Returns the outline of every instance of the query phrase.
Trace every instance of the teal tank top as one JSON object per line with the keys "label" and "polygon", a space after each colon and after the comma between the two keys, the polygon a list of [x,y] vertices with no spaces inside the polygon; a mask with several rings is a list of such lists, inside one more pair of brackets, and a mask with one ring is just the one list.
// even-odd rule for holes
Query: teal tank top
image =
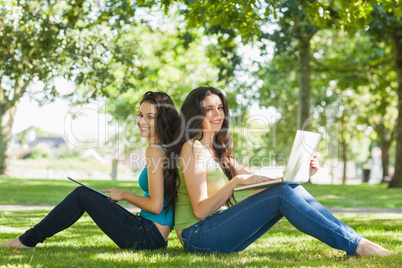
{"label": "teal tank top", "polygon": [[[167,213],[167,208],[169,204],[168,198],[167,198],[166,194],[164,194],[164,198],[163,207],[162,211],[158,214],[157,214],[143,210],[140,211],[140,215],[145,218],[152,221],[162,225],[166,225],[171,227],[173,230],[174,222],[174,207],[172,207]],[[140,175],[138,180],[140,188],[144,191],[144,197],[149,197],[148,178],[147,167],[145,167],[142,171]],[[160,145],[156,143],[153,143],[160,146],[164,151],[167,154],[164,148]],[[163,178],[166,180],[167,178],[168,177]]]}

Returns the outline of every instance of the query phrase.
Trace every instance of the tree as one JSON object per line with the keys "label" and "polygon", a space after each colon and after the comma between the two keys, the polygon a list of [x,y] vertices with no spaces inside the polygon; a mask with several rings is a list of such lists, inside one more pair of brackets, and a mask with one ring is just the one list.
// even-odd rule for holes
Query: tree
{"label": "tree", "polygon": [[[389,48],[387,44],[376,42],[367,34],[363,32],[358,32],[353,36],[341,31],[329,29],[322,29],[311,39],[311,75],[312,79],[310,109],[314,128],[318,128],[325,133],[326,144],[337,141],[338,145],[331,146],[332,150],[322,155],[324,159],[338,157],[338,152],[344,163],[355,157],[350,145],[362,130],[357,131],[358,124],[376,126],[384,118],[388,118],[382,130],[374,126],[375,131],[392,133],[393,129],[392,110],[393,97],[390,92],[394,85],[393,81],[392,60],[384,56]],[[297,93],[292,89],[297,88],[298,72],[296,72],[298,63],[297,58],[292,49],[287,50],[283,48],[281,53],[275,53],[271,62],[261,63],[255,76],[263,81],[260,90],[254,95],[254,99],[262,105],[276,107],[281,112],[281,118],[277,123],[276,131],[277,141],[286,141],[290,137],[286,137],[288,129],[295,125],[296,112],[294,105],[297,101]],[[387,164],[386,142],[384,147],[383,162]],[[331,124],[338,124],[337,128],[331,130]],[[386,135],[387,140],[392,137],[390,135]],[[360,105],[355,105],[357,99]],[[286,48],[293,47],[287,44]],[[282,147],[286,150],[290,148]],[[387,165],[383,168],[387,170]]]}
{"label": "tree", "polygon": [[[117,92],[105,101],[105,108],[100,110],[112,114],[114,122],[118,124],[121,128],[120,132],[115,135],[110,141],[113,148],[117,148],[115,142],[124,145],[125,152],[130,152],[137,148],[143,147],[143,141],[135,128],[136,124],[136,114],[138,110],[142,95],[147,91],[163,91],[170,95],[177,105],[178,110],[187,95],[192,89],[201,85],[217,84],[219,69],[211,63],[209,59],[206,55],[205,47],[201,45],[197,37],[200,34],[193,30],[192,35],[195,37],[190,44],[186,38],[186,30],[179,27],[179,20],[172,15],[170,16],[162,16],[158,18],[153,18],[158,26],[154,27],[149,27],[133,28],[125,34],[126,38],[135,39],[138,44],[137,52],[142,68],[146,69],[147,77],[133,81],[133,86],[136,90],[130,90],[122,93]],[[119,149],[123,149],[122,145]]]}
{"label": "tree", "polygon": [[402,4],[398,1],[391,1],[369,0],[362,3],[342,0],[336,1],[318,1],[312,5],[309,13],[311,18],[319,25],[324,25],[339,28],[343,28],[350,32],[355,32],[356,28],[366,29],[379,40],[389,39],[392,43],[393,51],[388,53],[393,53],[394,65],[397,75],[398,115],[396,131],[396,142],[397,140],[395,172],[391,181],[388,187],[402,187]]}
{"label": "tree", "polygon": [[274,33],[267,38],[275,43],[275,53],[280,54],[285,51],[288,53],[295,53],[298,57],[298,97],[298,129],[303,129],[308,130],[309,126],[304,124],[309,119],[310,109],[311,73],[311,40],[319,29],[313,22],[309,20],[305,11],[311,1],[301,1],[293,0],[291,1],[283,1],[279,10],[280,15],[278,22],[279,29],[274,31]]}
{"label": "tree", "polygon": [[383,178],[388,177],[389,175],[389,157],[391,145],[395,138],[395,133],[398,113],[396,105],[397,101],[397,96],[395,88],[397,87],[395,80],[396,73],[392,64],[378,70],[373,70],[373,74],[372,79],[374,80],[371,85],[375,85],[375,87],[371,86],[363,86],[359,88],[360,98],[360,105],[358,123],[365,125],[367,128],[372,127],[375,133],[373,139],[377,140],[382,153],[381,153],[383,173]]}
{"label": "tree", "polygon": [[[351,13],[366,14],[356,20],[368,19],[371,11],[370,5],[341,1],[347,9],[338,8],[343,5],[335,5],[336,1],[299,1],[292,0],[280,2],[268,1],[262,2],[256,1],[164,1],[165,8],[175,2],[183,3],[179,9],[184,15],[189,28],[194,28],[204,27],[205,34],[215,34],[221,38],[219,42],[224,50],[228,40],[232,41],[234,36],[240,37],[241,43],[246,44],[257,40],[261,41],[265,39],[276,42],[276,54],[291,51],[299,57],[298,77],[299,93],[299,129],[311,110],[309,105],[311,70],[311,39],[319,29],[333,27],[333,22],[329,23],[325,18],[329,17],[333,18],[337,26],[350,30],[354,28],[355,17],[349,18]],[[264,31],[269,23],[276,22],[280,27],[272,35]],[[340,64],[337,71],[355,73],[359,70],[344,69]],[[395,1],[389,1],[386,8],[393,7]],[[223,56],[233,59],[233,52]],[[227,61],[235,65],[239,61]],[[381,1],[366,1],[364,2],[376,3]],[[356,77],[356,74],[349,75],[345,77]],[[358,25],[365,25],[360,21]],[[231,52],[235,51],[231,45]],[[264,49],[265,43],[260,47]]]}
{"label": "tree", "polygon": [[358,106],[358,101],[360,100],[349,91],[342,91],[338,92],[340,101],[339,112],[340,114],[338,118],[339,128],[339,138],[341,153],[341,157],[343,164],[342,184],[347,184],[347,163],[350,158],[350,152],[351,150],[350,145],[351,141],[358,133],[356,126],[356,121]]}
{"label": "tree", "polygon": [[298,94],[294,89],[298,87],[299,77],[297,70],[298,62],[297,55],[291,52],[287,53],[283,52],[274,55],[273,59],[268,63],[263,62],[254,76],[261,81],[261,86],[258,90],[258,95],[253,95],[253,100],[258,102],[262,107],[274,107],[280,115],[275,121],[270,128],[270,133],[267,133],[266,140],[269,145],[269,150],[276,150],[275,158],[279,162],[281,158],[287,157],[286,152],[290,152],[293,137],[288,133],[296,129],[298,124]]}
{"label": "tree", "polygon": [[[7,166],[8,146],[11,139],[11,130],[17,106],[21,97],[28,92],[29,87],[36,82],[44,83],[43,89],[35,94],[38,98],[51,100],[56,96],[71,99],[75,102],[84,102],[91,98],[99,96],[108,96],[110,91],[119,91],[124,92],[130,85],[134,76],[140,76],[143,72],[140,65],[136,63],[135,43],[123,43],[120,39],[127,25],[135,25],[134,16],[138,5],[129,1],[87,1],[83,0],[69,1],[23,1],[5,0],[0,7],[0,120],[1,124],[0,135],[0,174],[5,174]],[[75,91],[62,95],[55,89],[54,78],[63,77],[74,81],[77,87]]]}
{"label": "tree", "polygon": [[[395,81],[396,73],[393,66],[392,58],[386,52],[391,50],[391,44],[388,42],[380,42],[376,40],[367,32],[359,31],[353,35],[349,35],[343,31],[328,30],[320,32],[321,41],[315,46],[320,48],[321,52],[318,58],[313,58],[314,64],[313,70],[325,73],[328,81],[323,83],[336,83],[338,88],[343,91],[354,91],[353,95],[359,95],[359,107],[354,109],[358,115],[352,123],[356,126],[362,125],[373,128],[375,135],[370,135],[374,139],[378,139],[383,152],[382,156],[383,170],[384,176],[388,176],[389,148],[393,140],[393,134],[395,129],[396,117],[396,112],[394,107],[396,102],[396,85]],[[343,102],[342,106],[349,106],[347,103]],[[347,107],[348,110],[353,107]]]}
{"label": "tree", "polygon": [[[177,2],[181,3],[179,10],[185,15],[185,19],[189,28],[198,28],[203,27],[206,34],[216,34],[222,50],[230,53],[224,53],[223,58],[228,59],[224,69],[228,75],[232,75],[232,70],[236,68],[240,63],[236,54],[236,44],[232,44],[235,37],[242,42],[240,43],[246,44],[268,39],[275,42],[277,47],[277,52],[283,49],[292,49],[298,55],[299,63],[298,67],[299,77],[298,87],[299,91],[298,118],[298,128],[301,129],[309,116],[310,86],[310,77],[311,73],[310,64],[310,40],[319,29],[314,24],[307,16],[305,10],[314,1],[310,0],[306,1],[293,0],[281,1],[260,1],[256,0],[250,1],[245,0],[235,1],[163,1],[166,8]],[[280,29],[271,35],[267,33],[265,29],[274,22],[280,23]],[[288,44],[291,48],[285,48]]]}

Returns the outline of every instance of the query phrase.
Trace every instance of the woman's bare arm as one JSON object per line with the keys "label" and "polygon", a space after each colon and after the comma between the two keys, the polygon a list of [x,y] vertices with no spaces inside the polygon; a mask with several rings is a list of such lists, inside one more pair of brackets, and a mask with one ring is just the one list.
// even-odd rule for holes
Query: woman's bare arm
{"label": "woman's bare arm", "polygon": [[163,164],[163,160],[166,156],[163,150],[159,146],[150,144],[147,148],[146,153],[148,177],[148,183],[149,197],[139,196],[134,193],[117,189],[114,188],[102,191],[102,192],[110,194],[110,199],[115,202],[124,200],[138,207],[143,210],[158,214],[162,211],[163,207],[164,195],[164,187]]}

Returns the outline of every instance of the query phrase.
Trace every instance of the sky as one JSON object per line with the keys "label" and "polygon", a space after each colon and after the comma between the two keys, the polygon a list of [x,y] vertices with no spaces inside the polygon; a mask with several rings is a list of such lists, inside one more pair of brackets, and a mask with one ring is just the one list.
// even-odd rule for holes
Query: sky
{"label": "sky", "polygon": [[23,131],[32,126],[40,128],[45,131],[58,134],[66,139],[71,143],[75,144],[78,142],[88,142],[99,143],[106,140],[108,135],[114,133],[115,126],[107,124],[111,116],[98,113],[100,103],[90,103],[83,107],[79,106],[72,106],[68,101],[57,98],[55,102],[41,106],[35,101],[28,97],[24,96],[18,106],[12,130],[14,134]]}
{"label": "sky", "polygon": [[68,113],[69,108],[67,101],[59,99],[55,102],[41,107],[34,101],[29,99],[28,97],[24,96],[21,101],[18,105],[13,127],[12,130],[13,133],[18,133],[32,126],[36,126],[46,131],[55,133],[60,134],[64,134],[64,119]]}

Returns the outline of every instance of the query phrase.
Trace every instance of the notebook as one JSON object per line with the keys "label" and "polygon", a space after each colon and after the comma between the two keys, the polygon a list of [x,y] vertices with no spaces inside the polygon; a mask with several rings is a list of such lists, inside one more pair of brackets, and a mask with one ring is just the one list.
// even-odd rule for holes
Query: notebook
{"label": "notebook", "polygon": [[109,199],[109,196],[102,193],[84,184],[73,179],[69,177],[66,177],[70,180],[82,186],[87,188],[88,189],[93,191]]}
{"label": "notebook", "polygon": [[293,144],[286,169],[283,179],[276,180],[238,187],[234,189],[234,191],[251,190],[255,190],[267,188],[273,185],[282,183],[293,184],[297,183],[298,184],[308,182],[310,175],[310,162],[314,156],[318,153],[318,146],[321,138],[321,134],[317,133],[310,132],[298,130],[297,131]]}

